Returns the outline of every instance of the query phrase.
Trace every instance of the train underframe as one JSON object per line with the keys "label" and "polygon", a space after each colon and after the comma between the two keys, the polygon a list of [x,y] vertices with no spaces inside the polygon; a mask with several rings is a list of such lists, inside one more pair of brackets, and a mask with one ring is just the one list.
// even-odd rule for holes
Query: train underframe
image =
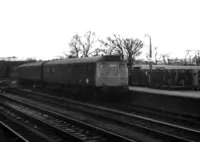
{"label": "train underframe", "polygon": [[23,80],[19,80],[19,83],[24,86],[35,88],[48,89],[46,90],[58,91],[66,93],[66,95],[70,95],[75,97],[76,98],[86,100],[115,100],[123,98],[126,98],[126,94],[127,94],[129,89],[128,86],[97,86],[99,87],[92,85],[94,86],[80,85],[67,84],[55,83],[50,83],[41,81]]}

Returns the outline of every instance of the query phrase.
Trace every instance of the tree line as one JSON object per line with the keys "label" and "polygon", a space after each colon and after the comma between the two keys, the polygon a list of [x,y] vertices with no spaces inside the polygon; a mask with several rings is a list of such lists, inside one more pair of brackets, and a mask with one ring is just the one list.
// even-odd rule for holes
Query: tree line
{"label": "tree line", "polygon": [[106,55],[118,55],[123,59],[127,59],[129,65],[130,64],[131,65],[135,61],[136,57],[140,55],[142,53],[141,50],[144,46],[144,44],[140,39],[136,38],[137,39],[129,38],[124,38],[119,35],[114,34],[113,36],[109,36],[105,39],[99,39],[94,32],[88,31],[82,36],[81,36],[77,34],[74,35],[69,43],[70,49],[69,53],[68,53],[64,55],[68,58],[76,58],[93,56]]}
{"label": "tree line", "polygon": [[[126,59],[128,61],[128,65],[137,64],[139,63],[144,64],[149,62],[142,60],[136,60],[136,56],[137,57],[142,53],[141,50],[144,46],[144,42],[137,38],[124,38],[119,35],[115,34],[111,36],[109,36],[105,39],[99,39],[94,32],[88,31],[82,36],[75,34],[72,38],[70,42],[69,41],[70,51],[66,54],[65,52],[65,58],[76,58],[102,55],[119,55],[122,59]],[[154,60],[154,64],[160,64],[175,65],[200,65],[200,50],[196,50],[194,51],[190,50],[186,50],[185,53],[185,58],[180,59],[178,58],[172,58],[170,57],[170,53],[165,53],[159,54],[158,51],[158,46],[154,47],[153,46],[154,51],[153,54]],[[146,58],[149,58],[149,53],[146,53]],[[192,55],[188,55],[193,52],[196,54]]]}
{"label": "tree line", "polygon": [[[137,64],[148,64],[148,61],[135,59],[142,53],[141,49],[144,48],[144,42],[141,40],[137,38],[126,38],[119,36],[121,35],[114,34],[111,36],[106,37],[106,39],[99,39],[94,32],[88,31],[83,35],[82,36],[78,34],[73,35],[69,43],[70,50],[66,53],[64,53],[64,56],[57,56],[56,60],[57,59],[73,58],[77,58],[104,55],[119,55],[122,59],[126,59],[128,61],[128,65]],[[154,64],[180,65],[200,65],[200,50],[186,50],[185,53],[185,57],[181,59],[177,58],[172,58],[169,53],[165,53],[159,54],[158,51],[158,46],[154,47],[152,47],[153,49]],[[12,60],[16,60],[17,58],[16,56],[12,56],[10,57],[2,58],[2,60],[6,60],[10,61]],[[38,61],[34,58],[27,58],[26,61]],[[146,53],[146,58],[149,58],[149,53]]]}

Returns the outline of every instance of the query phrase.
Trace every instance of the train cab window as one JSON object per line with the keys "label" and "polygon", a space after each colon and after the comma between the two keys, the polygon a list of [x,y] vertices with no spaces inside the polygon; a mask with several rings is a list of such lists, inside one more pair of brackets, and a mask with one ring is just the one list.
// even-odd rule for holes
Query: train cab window
{"label": "train cab window", "polygon": [[99,70],[100,76],[109,76],[112,77],[110,76],[114,77],[118,76],[119,72],[118,69],[118,65],[114,63],[103,63],[105,64],[100,64],[99,66]]}

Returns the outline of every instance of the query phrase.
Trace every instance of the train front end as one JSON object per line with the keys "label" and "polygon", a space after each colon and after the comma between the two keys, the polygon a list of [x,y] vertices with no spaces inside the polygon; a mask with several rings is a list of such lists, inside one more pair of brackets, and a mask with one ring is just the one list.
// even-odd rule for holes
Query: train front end
{"label": "train front end", "polygon": [[121,60],[120,57],[116,56],[117,57],[113,56],[112,57],[108,57],[101,61],[97,62],[96,68],[97,66],[96,75],[96,87],[97,87],[104,93],[112,92],[113,93],[117,93],[128,92],[128,71],[127,64],[125,60]]}

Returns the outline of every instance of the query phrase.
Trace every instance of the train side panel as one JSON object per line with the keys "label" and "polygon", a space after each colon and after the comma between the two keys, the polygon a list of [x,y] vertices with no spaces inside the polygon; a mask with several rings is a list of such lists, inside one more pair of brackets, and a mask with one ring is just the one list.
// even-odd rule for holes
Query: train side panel
{"label": "train side panel", "polygon": [[67,85],[79,86],[94,86],[95,84],[95,63],[77,63],[73,64],[44,64],[43,74],[44,76],[44,81],[50,83],[55,83]]}
{"label": "train side panel", "polygon": [[41,81],[41,77],[42,63],[44,62],[36,62],[38,63],[34,63],[26,64],[22,65],[16,68],[18,74],[18,78],[22,80],[37,81]]}
{"label": "train side panel", "polygon": [[[189,89],[196,88],[200,88],[200,80],[199,75],[200,77],[199,71],[200,73],[200,67],[198,66],[184,66],[166,65],[153,65],[152,69],[151,78],[151,87],[162,87],[181,88],[185,88]],[[149,65],[134,65],[132,69],[131,74],[130,81],[131,85],[142,85],[142,79],[141,75],[143,71],[148,70],[149,72]],[[146,86],[148,86],[148,81],[146,81]]]}

